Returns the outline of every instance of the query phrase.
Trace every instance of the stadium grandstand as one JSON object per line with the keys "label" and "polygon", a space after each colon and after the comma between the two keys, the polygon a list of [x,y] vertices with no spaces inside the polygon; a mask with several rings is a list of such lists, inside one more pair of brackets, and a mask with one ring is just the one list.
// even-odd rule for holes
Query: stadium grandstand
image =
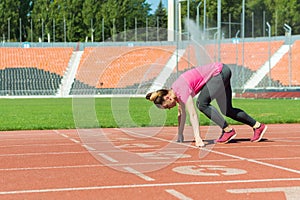
{"label": "stadium grandstand", "polygon": [[[68,6],[69,2],[51,2],[48,8],[45,2],[34,3],[30,0],[27,6],[20,6],[24,15],[24,19],[3,18],[2,42],[0,48],[0,97],[64,97],[88,95],[143,95],[148,92],[160,88],[168,88],[181,73],[190,68],[212,62],[222,62],[230,66],[233,74],[232,79],[232,88],[236,97],[300,97],[300,68],[298,61],[300,50],[300,35],[297,29],[284,24],[284,29],[278,27],[285,22],[284,18],[276,24],[276,30],[273,34],[269,22],[256,18],[266,12],[258,10],[250,16],[249,12],[245,12],[245,6],[250,10],[256,10],[255,4],[236,3],[239,14],[229,19],[221,13],[231,13],[230,7],[222,7],[221,1],[213,5],[200,1],[181,1],[169,0],[165,2],[167,9],[160,3],[154,13],[150,14],[150,5],[146,4],[136,5],[138,12],[126,12],[117,19],[99,9],[89,10],[90,6],[84,5],[79,0],[77,6]],[[38,19],[37,16],[45,5],[52,13],[61,12],[57,8],[64,7],[70,9],[65,12],[81,14],[71,18],[54,14],[48,19]],[[105,9],[109,4],[99,2],[93,6]],[[218,19],[207,19],[208,10]],[[83,15],[76,9],[82,10],[92,15]],[[268,12],[272,11],[274,5],[265,5],[270,8]],[[297,10],[290,12],[297,17]],[[79,20],[85,23],[76,23],[74,19]],[[127,11],[126,6],[131,6],[126,3],[123,9]],[[269,13],[270,21],[274,13]],[[253,27],[249,29],[250,20]],[[294,6],[290,3],[284,6]],[[8,9],[14,11],[14,7]]]}
{"label": "stadium grandstand", "polygon": [[[186,70],[199,64],[203,64],[199,57],[208,57],[210,62],[219,61],[229,65],[233,72],[232,85],[237,96],[250,97],[249,91],[276,91],[293,91],[290,95],[297,94],[300,83],[299,75],[300,69],[297,60],[300,53],[300,41],[296,35],[289,43],[285,37],[278,37],[271,41],[267,38],[253,39],[245,39],[244,43],[229,40],[222,40],[220,47],[220,60],[216,59],[217,46],[215,41],[207,41],[201,48],[203,52],[199,51],[199,47],[188,41],[174,42],[151,42],[145,43],[141,42],[95,43],[91,44],[85,43],[51,46],[45,46],[41,47],[37,44],[26,48],[17,44],[13,47],[0,47],[0,95],[4,97],[29,96],[42,96],[65,97],[75,95],[110,95],[114,94],[131,95],[144,94],[148,91],[163,87],[169,87],[179,74]],[[199,56],[199,52],[204,55]]]}

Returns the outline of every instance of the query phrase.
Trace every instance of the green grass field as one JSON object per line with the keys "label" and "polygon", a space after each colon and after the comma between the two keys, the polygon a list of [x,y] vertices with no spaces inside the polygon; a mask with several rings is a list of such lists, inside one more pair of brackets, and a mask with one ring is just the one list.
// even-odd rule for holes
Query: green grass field
{"label": "green grass field", "polygon": [[[73,98],[49,98],[45,99],[0,99],[0,130],[28,130],[51,129],[71,129],[76,128],[73,112]],[[112,98],[94,98],[94,111],[90,111],[96,113],[97,123],[88,123],[87,127],[92,124],[90,127],[103,127],[144,126],[172,126],[177,125],[177,109],[165,110],[155,109],[152,103],[142,98],[119,99],[114,105],[112,109]],[[300,123],[300,100],[284,99],[233,99],[233,105],[242,109],[259,121],[269,124],[274,123]],[[127,123],[126,119],[121,123],[115,120],[115,115],[112,110],[117,110],[120,114],[124,109],[124,118],[128,118],[126,114],[129,110],[129,115],[134,123]],[[199,113],[201,125],[209,125],[210,122],[203,114]],[[149,109],[155,116],[165,116],[165,122],[161,122],[159,117],[155,120],[150,118],[149,114]],[[81,115],[82,120],[89,120],[89,116]],[[240,124],[235,121],[228,119],[229,124]]]}

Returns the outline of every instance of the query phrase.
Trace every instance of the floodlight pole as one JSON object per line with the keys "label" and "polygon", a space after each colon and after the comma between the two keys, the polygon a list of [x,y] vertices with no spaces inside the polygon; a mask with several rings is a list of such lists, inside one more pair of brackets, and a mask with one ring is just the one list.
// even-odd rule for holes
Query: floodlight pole
{"label": "floodlight pole", "polygon": [[244,74],[244,48],[245,32],[245,0],[243,0],[242,3],[242,25],[241,30],[242,46],[242,75],[243,85],[245,81]]}
{"label": "floodlight pole", "polygon": [[10,41],[10,18],[8,18],[8,41]]}
{"label": "floodlight pole", "polygon": [[291,61],[292,57],[291,52],[291,39],[292,29],[289,25],[285,24],[284,23],[284,28],[287,33],[288,33],[289,41],[289,87],[291,87],[292,83],[291,85],[292,81],[292,66]]}
{"label": "floodlight pole", "polygon": [[197,25],[198,30],[200,26],[199,21],[199,9],[202,3],[202,0],[197,6],[197,20],[196,18]]}
{"label": "floodlight pole", "polygon": [[218,14],[217,18],[218,22],[217,21],[218,31],[217,39],[218,41],[218,62],[222,61],[221,60],[221,33],[222,35],[221,30],[221,0],[218,0]]}
{"label": "floodlight pole", "polygon": [[268,49],[269,65],[269,88],[271,85],[271,27],[269,23],[267,21],[266,24],[268,28],[268,32],[269,42]]}
{"label": "floodlight pole", "polygon": [[235,35],[236,51],[236,66],[238,66],[238,35],[240,32],[240,30],[238,30]]}
{"label": "floodlight pole", "polygon": [[203,11],[204,9],[203,14],[203,39],[205,39],[206,31],[206,0],[204,0],[204,6]]}

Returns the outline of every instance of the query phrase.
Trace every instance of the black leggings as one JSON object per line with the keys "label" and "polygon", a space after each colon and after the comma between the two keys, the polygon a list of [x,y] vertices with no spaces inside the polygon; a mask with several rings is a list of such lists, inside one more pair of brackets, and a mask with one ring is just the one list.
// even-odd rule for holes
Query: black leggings
{"label": "black leggings", "polygon": [[228,124],[223,117],[214,106],[211,105],[211,101],[215,99],[219,107],[222,114],[235,120],[253,127],[255,124],[257,122],[244,111],[240,109],[232,107],[232,92],[230,80],[231,76],[231,70],[227,65],[223,65],[222,72],[216,76],[211,78],[201,90],[197,100],[196,104],[199,110],[203,113],[210,119],[223,129],[228,126]]}

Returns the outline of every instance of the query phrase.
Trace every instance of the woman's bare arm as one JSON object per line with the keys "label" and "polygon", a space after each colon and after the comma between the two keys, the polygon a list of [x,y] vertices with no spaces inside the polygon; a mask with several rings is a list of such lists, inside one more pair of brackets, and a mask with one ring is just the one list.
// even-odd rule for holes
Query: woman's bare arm
{"label": "woman's bare arm", "polygon": [[200,134],[199,123],[198,114],[197,114],[195,106],[193,100],[192,96],[189,96],[187,101],[186,103],[186,107],[189,113],[190,119],[190,121],[192,125],[195,139],[196,143],[196,146],[201,147],[205,146],[201,138]]}
{"label": "woman's bare arm", "polygon": [[186,120],[186,118],[185,105],[180,103],[178,106],[178,138],[177,142],[183,142],[184,140],[184,138],[183,133]]}

